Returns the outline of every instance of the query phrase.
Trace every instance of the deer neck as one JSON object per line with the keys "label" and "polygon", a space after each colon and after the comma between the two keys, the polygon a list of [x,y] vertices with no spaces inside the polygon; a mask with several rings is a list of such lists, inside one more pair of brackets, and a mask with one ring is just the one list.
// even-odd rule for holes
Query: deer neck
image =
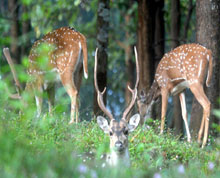
{"label": "deer neck", "polygon": [[109,164],[109,165],[113,166],[117,166],[120,162],[120,165],[125,165],[123,166],[129,167],[130,165],[130,160],[129,151],[127,147],[124,152],[120,153],[115,151],[112,149],[110,153],[107,157],[107,161]]}
{"label": "deer neck", "polygon": [[151,86],[150,90],[148,92],[146,99],[146,104],[151,105],[152,105],[159,96],[160,94],[160,90],[157,82],[154,80],[152,85]]}

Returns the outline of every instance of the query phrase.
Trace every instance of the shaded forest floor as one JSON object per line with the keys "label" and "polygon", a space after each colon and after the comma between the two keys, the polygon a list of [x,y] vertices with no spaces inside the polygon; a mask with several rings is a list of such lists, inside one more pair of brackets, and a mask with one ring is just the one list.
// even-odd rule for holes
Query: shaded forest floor
{"label": "shaded forest floor", "polygon": [[76,125],[68,125],[68,117],[59,114],[54,117],[45,115],[41,118],[36,118],[30,113],[26,113],[21,116],[17,113],[1,108],[0,123],[0,173],[1,177],[67,177],[158,177],[208,177],[219,177],[220,173],[220,148],[219,141],[215,138],[209,137],[209,142],[205,149],[201,149],[196,143],[187,144],[186,139],[181,139],[173,136],[172,132],[168,132],[163,135],[159,135],[159,122],[149,120],[148,127],[143,128],[139,128],[129,136],[130,143],[129,147],[132,165],[129,169],[120,167],[111,169],[107,166],[102,158],[104,153],[108,152],[109,140],[108,136],[104,135],[102,131],[98,126],[94,120],[91,122],[82,122]]}

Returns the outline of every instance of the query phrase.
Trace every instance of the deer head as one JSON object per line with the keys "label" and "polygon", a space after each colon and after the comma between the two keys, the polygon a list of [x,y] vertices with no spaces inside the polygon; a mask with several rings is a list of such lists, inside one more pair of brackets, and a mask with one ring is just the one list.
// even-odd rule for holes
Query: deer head
{"label": "deer head", "polygon": [[136,67],[137,76],[136,83],[134,89],[131,89],[129,85],[128,88],[129,90],[132,94],[132,98],[130,103],[128,107],[126,108],[120,121],[115,120],[112,114],[109,112],[104,104],[103,100],[103,96],[106,90],[106,87],[101,93],[98,86],[96,74],[97,74],[97,53],[98,49],[96,49],[95,57],[94,78],[94,82],[97,94],[98,105],[110,120],[110,123],[108,123],[107,119],[102,116],[98,116],[97,119],[98,124],[103,131],[110,136],[110,147],[112,155],[112,159],[109,161],[111,165],[115,165],[118,162],[119,158],[125,157],[129,158],[128,147],[128,136],[130,132],[134,131],[137,127],[139,123],[140,119],[140,115],[136,114],[129,118],[127,116],[130,111],[135,103],[135,102],[137,95],[137,88],[139,80],[139,70],[136,47],[135,49]]}
{"label": "deer head", "polygon": [[152,106],[155,102],[159,96],[160,95],[160,91],[158,86],[156,82],[154,81],[151,87],[151,88],[147,94],[146,93],[144,90],[142,90],[138,93],[137,100],[137,104],[138,108],[141,118],[140,124],[143,125],[146,120],[148,116],[150,116],[151,111],[152,107]]}

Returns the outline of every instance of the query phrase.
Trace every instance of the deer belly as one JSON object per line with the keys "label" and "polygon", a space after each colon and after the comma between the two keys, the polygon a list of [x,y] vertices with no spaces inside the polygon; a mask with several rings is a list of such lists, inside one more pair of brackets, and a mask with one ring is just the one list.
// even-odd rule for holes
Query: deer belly
{"label": "deer belly", "polygon": [[184,81],[180,83],[175,86],[171,91],[171,95],[173,95],[173,96],[183,91],[184,89],[189,88],[189,85],[187,81]]}

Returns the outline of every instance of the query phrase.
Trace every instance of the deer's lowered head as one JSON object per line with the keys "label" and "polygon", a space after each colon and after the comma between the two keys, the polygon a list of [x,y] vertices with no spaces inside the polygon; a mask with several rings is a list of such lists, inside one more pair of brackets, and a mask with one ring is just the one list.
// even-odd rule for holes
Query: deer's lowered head
{"label": "deer's lowered head", "polygon": [[150,116],[150,111],[151,113],[152,106],[158,98],[160,95],[160,90],[158,85],[156,81],[154,80],[152,85],[150,89],[146,95],[146,92],[143,90],[142,90],[138,93],[137,100],[137,104],[141,119],[140,124],[143,125],[147,117]]}

